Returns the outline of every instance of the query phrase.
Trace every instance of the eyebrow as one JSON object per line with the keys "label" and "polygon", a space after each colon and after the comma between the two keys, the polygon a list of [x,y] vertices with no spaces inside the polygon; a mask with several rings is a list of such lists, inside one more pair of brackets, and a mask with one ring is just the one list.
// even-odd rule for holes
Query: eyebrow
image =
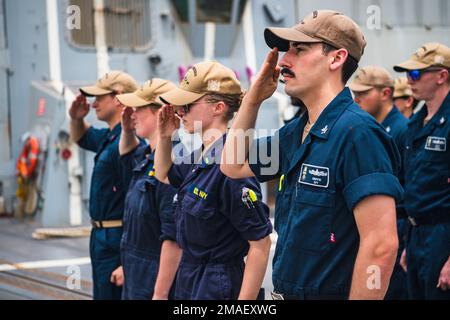
{"label": "eyebrow", "polygon": [[291,41],[290,46],[294,48],[303,47],[310,48],[311,46],[312,45],[308,43],[298,42],[292,42]]}

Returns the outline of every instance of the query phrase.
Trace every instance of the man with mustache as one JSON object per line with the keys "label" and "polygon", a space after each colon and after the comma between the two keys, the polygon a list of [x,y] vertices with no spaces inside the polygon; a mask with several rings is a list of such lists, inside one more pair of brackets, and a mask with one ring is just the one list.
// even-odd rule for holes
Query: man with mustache
{"label": "man with mustache", "polygon": [[[261,182],[280,178],[276,202],[275,225],[278,237],[273,263],[274,299],[382,299],[386,292],[395,261],[398,244],[395,202],[401,198],[402,188],[396,176],[400,165],[399,152],[389,134],[370,116],[355,104],[346,83],[357,68],[366,44],[362,31],[352,20],[341,13],[329,10],[319,10],[312,13],[292,28],[266,28],[265,41],[271,49],[259,73],[245,97],[231,130],[223,154],[222,172],[233,178],[255,175]],[[284,77],[286,94],[303,100],[308,112],[286,125],[274,136],[260,139],[240,150],[235,147],[241,132],[255,127],[259,106],[276,91],[280,71]],[[269,164],[261,150],[271,150]],[[278,65],[278,51],[286,51]],[[275,163],[280,164],[272,172],[267,168]],[[248,159],[243,164],[234,160],[240,158]]]}

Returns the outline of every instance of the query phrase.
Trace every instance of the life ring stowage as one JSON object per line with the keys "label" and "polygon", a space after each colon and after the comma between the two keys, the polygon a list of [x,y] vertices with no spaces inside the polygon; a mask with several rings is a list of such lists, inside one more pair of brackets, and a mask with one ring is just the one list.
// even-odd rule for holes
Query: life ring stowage
{"label": "life ring stowage", "polygon": [[24,178],[28,178],[32,177],[37,167],[38,157],[40,148],[38,139],[34,136],[30,136],[25,142],[20,155],[17,162],[16,169],[16,174]]}

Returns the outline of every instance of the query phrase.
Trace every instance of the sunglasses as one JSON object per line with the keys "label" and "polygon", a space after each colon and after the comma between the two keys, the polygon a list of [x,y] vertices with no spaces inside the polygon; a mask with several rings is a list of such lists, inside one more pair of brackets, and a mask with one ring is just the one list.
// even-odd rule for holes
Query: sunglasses
{"label": "sunglasses", "polygon": [[[200,103],[202,101],[197,101],[189,104],[187,104],[180,106],[178,106],[178,108],[182,108],[183,112],[183,114],[186,114],[190,112],[191,108],[195,105]],[[176,114],[180,116],[181,115],[177,112],[179,111],[175,111]]]}
{"label": "sunglasses", "polygon": [[413,70],[409,70],[406,72],[408,77],[409,78],[414,81],[418,81],[424,73],[431,72],[439,71],[442,69],[434,68],[427,68],[429,69]]}

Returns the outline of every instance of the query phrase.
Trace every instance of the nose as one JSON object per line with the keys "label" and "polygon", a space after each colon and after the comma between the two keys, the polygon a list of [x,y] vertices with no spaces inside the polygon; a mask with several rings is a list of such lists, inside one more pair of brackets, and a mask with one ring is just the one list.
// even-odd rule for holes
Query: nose
{"label": "nose", "polygon": [[176,106],[178,107],[174,107],[174,110],[177,115],[181,118],[183,118],[184,114],[185,116],[184,108],[181,106]]}
{"label": "nose", "polygon": [[132,112],[130,117],[132,120],[136,120],[136,111],[132,110],[134,111]]}
{"label": "nose", "polygon": [[288,49],[290,50],[285,53],[284,53],[279,62],[279,66],[282,68],[291,68],[292,66],[292,64],[290,62],[290,53],[291,49]]}

